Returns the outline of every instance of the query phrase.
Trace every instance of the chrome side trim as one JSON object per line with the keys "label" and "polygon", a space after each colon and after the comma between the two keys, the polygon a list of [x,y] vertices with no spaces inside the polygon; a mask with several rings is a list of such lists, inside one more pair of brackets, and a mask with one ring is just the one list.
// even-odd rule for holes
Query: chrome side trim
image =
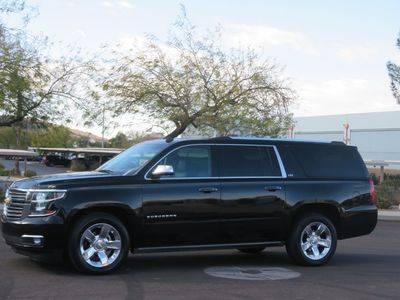
{"label": "chrome side trim", "polygon": [[281,176],[246,176],[224,177],[191,177],[169,178],[159,178],[156,180],[190,180],[197,179],[201,180],[208,179],[255,179],[259,178],[272,179],[287,178],[287,174],[282,161],[281,157],[277,148],[275,145],[251,144],[245,144],[223,143],[201,143],[197,144],[191,144],[183,145],[173,149],[167,153],[160,159],[154,164],[153,164],[145,174],[144,179],[150,181],[154,180],[148,176],[151,170],[171,153],[177,150],[185,147],[198,146],[250,146],[255,147],[253,146],[264,147],[273,147],[278,163],[281,172]]}
{"label": "chrome side trim", "polygon": [[22,235],[21,238],[38,238],[42,239],[45,237],[42,235]]}
{"label": "chrome side trim", "polygon": [[241,243],[217,244],[213,244],[191,245],[178,246],[146,247],[141,247],[137,248],[132,252],[139,253],[163,252],[187,251],[200,250],[216,250],[233,249],[237,249],[255,246],[275,247],[284,245],[283,241],[267,241],[269,242]]}

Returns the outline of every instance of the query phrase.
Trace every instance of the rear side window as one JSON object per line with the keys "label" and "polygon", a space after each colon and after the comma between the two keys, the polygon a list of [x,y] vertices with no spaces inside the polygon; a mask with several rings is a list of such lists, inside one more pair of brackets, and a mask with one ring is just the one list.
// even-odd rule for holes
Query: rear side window
{"label": "rear side window", "polygon": [[306,176],[310,177],[333,178],[363,178],[368,177],[368,172],[356,147],[337,145],[331,145],[291,145],[288,147],[298,163],[302,168]]}
{"label": "rear side window", "polygon": [[221,172],[220,176],[225,177],[253,177],[276,176],[281,176],[281,174],[274,150],[272,147],[260,146],[230,146],[221,146]]}

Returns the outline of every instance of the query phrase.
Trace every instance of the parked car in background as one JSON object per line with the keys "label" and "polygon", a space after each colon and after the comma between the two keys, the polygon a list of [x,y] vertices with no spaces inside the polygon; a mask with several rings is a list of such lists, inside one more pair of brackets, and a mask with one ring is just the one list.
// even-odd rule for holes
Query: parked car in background
{"label": "parked car in background", "polygon": [[8,190],[2,219],[2,230],[5,240],[17,252],[38,259],[47,259],[50,254],[65,255],[79,271],[93,273],[108,273],[121,265],[130,251],[134,253],[183,250],[234,249],[247,253],[257,253],[270,246],[285,246],[289,255],[296,263],[312,266],[327,263],[334,255],[338,240],[369,234],[375,228],[377,221],[376,195],[365,166],[356,148],[339,142],[324,143],[283,140],[222,137],[196,140],[156,140],[140,143],[126,150],[93,172],[61,174],[17,181]]}

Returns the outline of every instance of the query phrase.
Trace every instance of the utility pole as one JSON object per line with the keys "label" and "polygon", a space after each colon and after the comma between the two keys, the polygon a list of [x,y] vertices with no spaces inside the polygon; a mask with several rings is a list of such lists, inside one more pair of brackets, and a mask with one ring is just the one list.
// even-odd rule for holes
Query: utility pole
{"label": "utility pole", "polygon": [[104,148],[104,141],[105,125],[105,105],[103,102],[102,113],[102,134],[101,147]]}

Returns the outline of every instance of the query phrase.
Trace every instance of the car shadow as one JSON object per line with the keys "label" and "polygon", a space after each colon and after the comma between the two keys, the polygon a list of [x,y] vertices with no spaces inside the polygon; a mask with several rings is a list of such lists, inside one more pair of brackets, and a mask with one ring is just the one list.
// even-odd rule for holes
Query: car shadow
{"label": "car shadow", "polygon": [[[144,254],[130,254],[127,259],[124,265],[111,275],[125,275],[134,273],[144,275],[147,273],[151,275],[157,274],[161,276],[165,273],[174,272],[174,273],[185,272],[197,269],[203,270],[205,268],[213,266],[230,266],[235,265],[280,267],[284,267],[299,271],[311,268],[295,265],[283,250],[270,250],[268,249],[258,254],[244,254],[234,250],[210,251],[182,252]],[[390,263],[391,264],[400,265],[399,255],[370,254],[348,253],[342,253],[338,252],[326,266],[331,267],[348,267],[377,265]],[[20,265],[30,263],[30,268],[37,267],[43,271],[65,276],[75,276],[78,274],[69,263],[56,263],[48,264],[31,262],[28,258],[22,258],[15,261],[14,263]]]}

